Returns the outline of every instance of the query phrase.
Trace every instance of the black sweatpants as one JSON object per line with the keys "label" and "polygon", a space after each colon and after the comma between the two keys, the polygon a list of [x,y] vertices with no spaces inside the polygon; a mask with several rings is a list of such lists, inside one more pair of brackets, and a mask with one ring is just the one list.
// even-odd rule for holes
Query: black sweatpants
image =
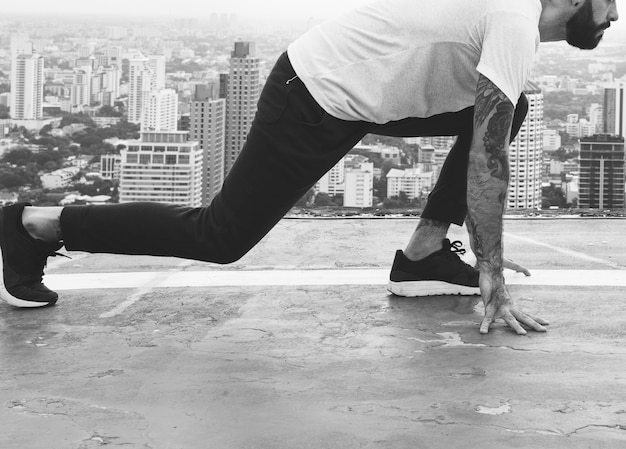
{"label": "black sweatpants", "polygon": [[[381,125],[360,121],[343,121],[328,114],[316,103],[294,71],[285,52],[278,60],[261,93],[256,114],[243,149],[225,180],[221,191],[208,207],[196,208],[145,202],[98,206],[67,206],[61,213],[61,232],[66,249],[98,253],[170,256],[225,264],[238,260],[260,241],[310,188],[368,133],[402,137],[425,136],[459,136],[445,162],[438,180],[430,195],[422,217],[462,225],[467,212],[466,195],[468,155],[473,131],[473,108],[423,119],[410,118]],[[512,136],[519,130],[527,110],[527,99],[522,95],[515,112]]]}

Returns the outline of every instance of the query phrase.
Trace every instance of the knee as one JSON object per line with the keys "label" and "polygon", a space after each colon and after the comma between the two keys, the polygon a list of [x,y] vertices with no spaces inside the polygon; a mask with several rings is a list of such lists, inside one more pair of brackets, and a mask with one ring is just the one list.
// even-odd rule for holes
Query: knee
{"label": "knee", "polygon": [[222,251],[217,251],[213,252],[213,253],[208,261],[214,263],[222,265],[226,265],[231,264],[238,261],[248,252],[240,249],[234,249],[230,248]]}
{"label": "knee", "polygon": [[244,256],[242,255],[238,255],[229,254],[225,255],[219,255],[221,256],[211,258],[210,262],[217,263],[215,264],[226,265],[231,264],[238,261],[239,260]]}

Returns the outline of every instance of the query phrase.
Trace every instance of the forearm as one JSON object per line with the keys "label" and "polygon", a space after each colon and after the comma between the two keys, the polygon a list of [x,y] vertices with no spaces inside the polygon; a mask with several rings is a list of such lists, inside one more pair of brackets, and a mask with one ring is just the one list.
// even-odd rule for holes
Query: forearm
{"label": "forearm", "polygon": [[501,276],[503,268],[502,233],[502,218],[508,185],[506,181],[491,177],[490,172],[485,169],[484,161],[474,161],[470,160],[468,174],[468,213],[466,221],[471,238],[470,242],[477,259],[478,267],[481,272],[488,273],[495,277]]}
{"label": "forearm", "polygon": [[475,114],[474,134],[469,156],[467,193],[468,211],[467,223],[471,238],[472,248],[477,258],[481,273],[489,274],[494,281],[502,280],[503,263],[502,248],[502,217],[507,197],[509,176],[508,151],[508,143],[514,108],[510,101],[486,78],[482,77],[479,82]]}

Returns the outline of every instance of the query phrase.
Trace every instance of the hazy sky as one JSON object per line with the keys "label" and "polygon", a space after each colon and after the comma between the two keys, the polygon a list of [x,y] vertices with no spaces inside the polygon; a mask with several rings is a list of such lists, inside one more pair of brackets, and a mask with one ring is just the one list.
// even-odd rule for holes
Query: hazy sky
{"label": "hazy sky", "polygon": [[27,13],[50,14],[56,12],[60,14],[109,14],[117,12],[125,12],[129,14],[148,13],[173,16],[180,15],[194,15],[198,16],[212,12],[226,12],[249,13],[263,15],[271,14],[309,16],[328,16],[371,1],[372,0],[107,0],[101,1],[83,0],[3,0],[3,13]]}
{"label": "hazy sky", "polygon": [[[97,15],[107,15],[123,13],[130,15],[163,15],[171,17],[181,16],[190,17],[199,17],[207,15],[212,12],[234,12],[242,14],[248,13],[258,16],[266,16],[271,15],[280,16],[311,17],[326,18],[340,13],[359,5],[368,3],[373,0],[2,0],[2,13],[33,13],[49,15],[55,13],[63,15],[69,14],[78,15],[92,14]],[[626,0],[621,0],[624,11],[622,19],[613,24],[614,28],[607,31],[607,38],[614,34],[626,34]]]}

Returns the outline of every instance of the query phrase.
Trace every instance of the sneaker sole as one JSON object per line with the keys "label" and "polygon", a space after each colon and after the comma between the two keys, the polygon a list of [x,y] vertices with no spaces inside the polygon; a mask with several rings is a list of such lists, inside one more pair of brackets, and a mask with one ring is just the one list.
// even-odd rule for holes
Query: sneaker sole
{"label": "sneaker sole", "polygon": [[1,246],[0,247],[0,298],[7,303],[13,306],[21,308],[33,308],[50,306],[56,303],[56,300],[47,302],[31,301],[24,300],[16,297],[11,294],[7,289],[4,282],[3,269],[3,256]]}
{"label": "sneaker sole", "polygon": [[460,295],[467,296],[480,295],[480,291],[479,287],[473,287],[449,283],[441,281],[405,281],[399,282],[389,281],[387,290],[397,296],[408,297],[439,296],[440,295]]}

